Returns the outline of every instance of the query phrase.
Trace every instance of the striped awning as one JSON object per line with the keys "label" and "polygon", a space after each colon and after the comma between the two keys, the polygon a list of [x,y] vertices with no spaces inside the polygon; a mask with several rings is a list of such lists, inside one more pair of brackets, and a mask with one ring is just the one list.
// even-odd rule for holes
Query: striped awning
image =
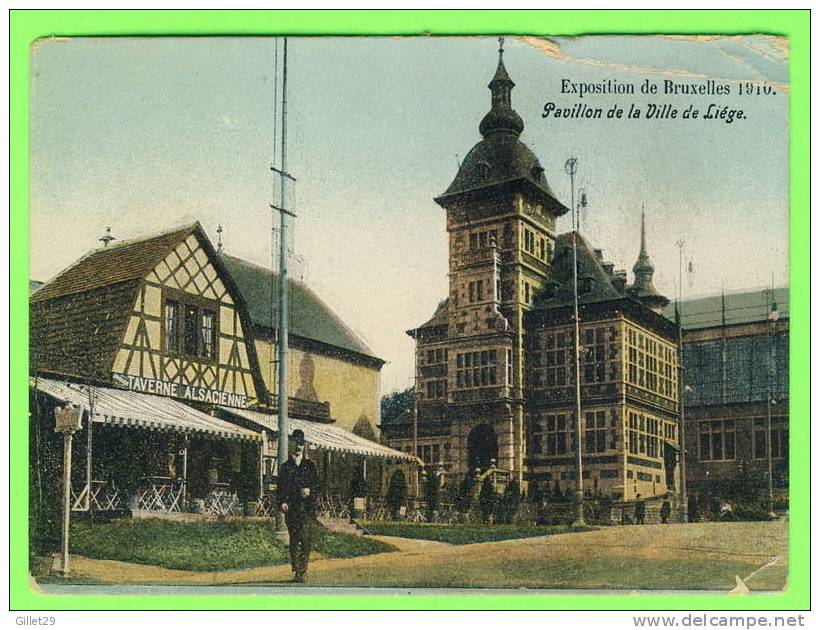
{"label": "striped awning", "polygon": [[[334,425],[289,418],[288,423],[289,435],[296,429],[300,429],[304,432],[306,442],[318,448],[327,450],[392,460],[399,460],[420,463],[419,459],[410,454],[399,451],[366,439],[340,427]],[[278,431],[277,416],[256,411],[229,407],[219,407],[225,412],[255,423],[262,426],[276,435]]]}
{"label": "striped awning", "polygon": [[76,405],[88,412],[93,406],[93,421],[110,425],[196,434],[217,438],[261,441],[261,434],[214,417],[171,398],[126,390],[84,385],[53,379],[38,377],[30,377],[30,388],[43,392],[56,399]]}

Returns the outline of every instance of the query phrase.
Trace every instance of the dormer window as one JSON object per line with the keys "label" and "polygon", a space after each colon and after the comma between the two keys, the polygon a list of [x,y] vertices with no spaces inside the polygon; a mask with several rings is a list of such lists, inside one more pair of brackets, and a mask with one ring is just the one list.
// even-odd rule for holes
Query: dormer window
{"label": "dormer window", "polygon": [[594,278],[589,276],[585,276],[578,279],[578,286],[580,294],[587,294],[591,293],[594,287]]}

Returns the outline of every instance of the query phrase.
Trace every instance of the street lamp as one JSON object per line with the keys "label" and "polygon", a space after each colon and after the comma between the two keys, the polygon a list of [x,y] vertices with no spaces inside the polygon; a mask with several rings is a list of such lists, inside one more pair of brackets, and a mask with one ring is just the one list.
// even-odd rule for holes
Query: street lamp
{"label": "street lamp", "polygon": [[69,531],[71,504],[71,467],[73,434],[81,429],[82,423],[82,409],[67,402],[64,408],[55,407],[55,432],[62,433],[64,441],[63,474],[62,519],[61,552],[61,565],[59,571],[64,575],[69,574]]}
{"label": "street lamp", "polygon": [[[682,312],[682,287],[683,265],[683,250],[686,242],[681,238],[676,244],[679,249],[679,269],[677,307],[678,341],[678,382],[679,416],[678,437],[680,453],[679,457],[680,465],[680,488],[681,516],[684,523],[688,522],[688,503],[686,479],[685,418],[685,404],[684,399],[686,392],[692,390],[684,382],[684,358]],[[688,273],[692,273],[691,260],[688,267]]]}
{"label": "street lamp", "polygon": [[772,444],[772,406],[774,369],[773,362],[773,344],[779,315],[776,302],[772,301],[771,309],[768,315],[768,357],[767,366],[768,370],[767,379],[767,456],[768,478],[768,516],[773,519],[777,517],[773,509],[773,485]]}

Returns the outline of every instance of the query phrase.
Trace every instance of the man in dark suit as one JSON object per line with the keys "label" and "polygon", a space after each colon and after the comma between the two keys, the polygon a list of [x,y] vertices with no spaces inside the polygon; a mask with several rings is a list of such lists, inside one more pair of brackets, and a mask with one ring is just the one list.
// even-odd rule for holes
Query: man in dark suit
{"label": "man in dark suit", "polygon": [[278,501],[280,508],[284,513],[289,535],[291,564],[294,574],[294,582],[305,582],[311,545],[310,528],[314,515],[318,476],[315,464],[305,457],[305,435],[299,428],[292,432],[289,443],[290,458],[280,465],[278,481]]}

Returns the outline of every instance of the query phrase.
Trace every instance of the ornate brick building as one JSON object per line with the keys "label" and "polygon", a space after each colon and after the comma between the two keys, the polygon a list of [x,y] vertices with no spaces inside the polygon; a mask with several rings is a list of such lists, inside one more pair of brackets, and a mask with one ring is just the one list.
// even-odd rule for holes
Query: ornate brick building
{"label": "ornate brick building", "polygon": [[[513,83],[505,68],[501,49],[496,73],[489,85],[492,106],[479,125],[482,138],[468,153],[449,188],[434,200],[445,210],[449,245],[449,293],[429,321],[407,332],[416,340],[416,409],[381,427],[390,445],[408,452],[416,448],[420,457],[430,464],[442,463],[453,480],[494,464],[524,485],[534,480],[574,489],[574,356],[572,234],[556,235],[556,219],[570,211],[552,192],[538,157],[519,139],[525,125],[511,103]],[[582,361],[582,412],[585,489],[624,497],[660,495],[675,487],[677,442],[677,367],[675,326],[659,313],[668,302],[652,286],[652,269],[643,232],[634,285],[626,286],[626,272],[618,272],[578,234],[578,251]]]}

